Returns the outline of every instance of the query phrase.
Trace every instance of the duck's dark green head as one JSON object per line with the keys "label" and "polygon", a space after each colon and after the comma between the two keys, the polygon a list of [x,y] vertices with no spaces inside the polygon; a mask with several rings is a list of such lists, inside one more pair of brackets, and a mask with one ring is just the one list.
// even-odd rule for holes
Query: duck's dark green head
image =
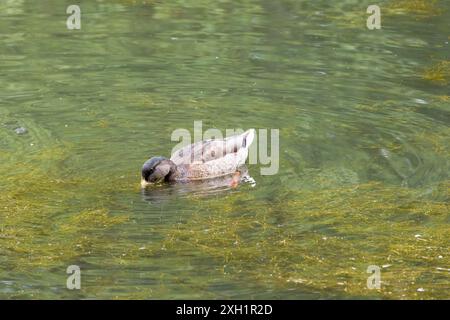
{"label": "duck's dark green head", "polygon": [[153,157],[144,163],[142,169],[142,173],[141,186],[144,187],[148,186],[149,184],[153,184],[164,181],[167,181],[170,176],[176,168],[173,162],[168,159],[164,157]]}

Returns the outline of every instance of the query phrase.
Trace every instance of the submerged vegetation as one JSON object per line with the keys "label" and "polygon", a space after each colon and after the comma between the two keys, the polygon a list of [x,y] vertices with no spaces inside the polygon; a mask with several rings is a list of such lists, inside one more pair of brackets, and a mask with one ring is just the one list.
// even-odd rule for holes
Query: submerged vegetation
{"label": "submerged vegetation", "polygon": [[[98,185],[96,179],[74,174],[66,168],[71,159],[72,149],[71,144],[58,141],[41,128],[37,127],[32,121],[23,120],[29,131],[25,136],[15,136],[10,127],[3,124],[11,122],[6,114],[0,117],[0,137],[10,145],[16,145],[16,152],[8,152],[6,147],[0,156],[2,183],[0,187],[0,254],[2,258],[1,271],[13,270],[20,272],[31,272],[37,268],[59,266],[67,261],[73,260],[89,251],[92,244],[104,238],[101,232],[127,220],[126,215],[112,215],[104,205],[110,200],[112,195],[126,188],[135,188],[136,184],[126,184],[123,178],[118,183],[111,179],[110,184]],[[97,190],[97,194],[91,193],[93,197],[98,197],[98,208],[80,209],[80,205],[75,206],[80,196],[80,190]]]}
{"label": "submerged vegetation", "polygon": [[[385,15],[388,17],[398,15],[407,15],[411,18],[418,19],[425,19],[441,15],[444,11],[439,4],[439,0],[389,0],[387,1],[383,1],[377,5],[379,5],[383,19]],[[336,11],[336,5],[329,9],[333,11],[327,12],[333,22],[337,24],[341,28],[353,28],[366,29],[366,23],[368,15],[361,14],[361,6],[344,2],[340,5],[343,6]]]}
{"label": "submerged vegetation", "polygon": [[[169,233],[164,243],[164,247],[177,253],[199,251],[217,262],[216,269],[226,277],[251,278],[263,285],[268,285],[283,289],[319,292],[326,290],[331,295],[347,294],[354,297],[373,296],[401,299],[435,297],[448,298],[448,282],[450,275],[448,250],[450,243],[448,236],[449,224],[448,217],[450,196],[449,192],[450,182],[445,182],[438,186],[434,192],[445,192],[444,202],[427,201],[420,191],[388,187],[380,183],[359,184],[350,188],[334,189],[317,192],[299,191],[255,208],[252,199],[242,195],[230,196],[227,200],[232,204],[224,209],[218,200],[217,207],[211,204]],[[382,266],[382,290],[374,293],[366,287],[368,265]]]}
{"label": "submerged vegetation", "polygon": [[34,169],[15,180],[8,178],[10,186],[1,190],[0,199],[2,206],[0,210],[0,248],[2,255],[7,261],[0,267],[5,270],[12,269],[17,270],[30,271],[37,267],[50,266],[54,267],[86,253],[93,242],[100,241],[103,237],[101,231],[127,220],[126,216],[112,216],[106,208],[89,209],[79,212],[75,211],[70,205],[71,199],[76,198],[77,189],[90,187],[86,180],[64,180],[54,177],[49,177],[47,172]]}
{"label": "submerged vegetation", "polygon": [[389,6],[389,10],[391,13],[408,14],[413,14],[418,16],[427,17],[435,16],[441,14],[443,10],[439,6],[439,0],[392,0]]}
{"label": "submerged vegetation", "polygon": [[423,74],[423,78],[426,80],[443,85],[445,85],[449,83],[450,79],[450,61],[441,61],[426,69]]}
{"label": "submerged vegetation", "polygon": [[[442,182],[430,191],[392,187],[379,183],[356,183],[340,188],[331,188],[337,181],[324,182],[328,176],[321,176],[321,184],[328,187],[321,190],[285,190],[275,199],[262,202],[245,192],[232,193],[223,198],[204,203],[202,198],[193,197],[188,201],[197,208],[197,212],[171,225],[152,231],[160,240],[134,242],[129,236],[116,243],[114,231],[118,226],[123,231],[133,227],[127,215],[112,215],[107,208],[118,204],[112,203],[79,212],[71,209],[70,203],[80,188],[89,189],[93,181],[83,178],[67,180],[55,177],[34,167],[28,167],[27,174],[20,179],[9,177],[9,187],[0,193],[0,234],[2,269],[29,274],[38,268],[45,269],[63,268],[75,262],[83,265],[92,256],[107,254],[103,262],[127,269],[146,260],[181,258],[187,254],[192,265],[209,260],[211,277],[250,282],[257,286],[270,286],[281,292],[287,290],[293,293],[300,291],[323,292],[330,296],[345,294],[352,297],[419,298],[447,298],[450,258],[448,251],[450,182]],[[382,267],[382,289],[374,292],[366,288],[367,268],[370,264]],[[159,285],[152,292],[144,291],[146,296],[114,294],[116,298],[132,297],[141,298],[164,294],[164,286]],[[102,189],[95,185],[97,197],[105,197],[114,191],[108,187]],[[87,298],[99,290],[97,284],[90,289],[88,281],[83,293]],[[440,202],[432,199],[429,195],[439,195]],[[101,276],[94,281],[109,281]],[[128,188],[133,188],[134,182],[130,181]],[[186,285],[191,291],[195,284]],[[206,288],[198,287],[200,294]]]}

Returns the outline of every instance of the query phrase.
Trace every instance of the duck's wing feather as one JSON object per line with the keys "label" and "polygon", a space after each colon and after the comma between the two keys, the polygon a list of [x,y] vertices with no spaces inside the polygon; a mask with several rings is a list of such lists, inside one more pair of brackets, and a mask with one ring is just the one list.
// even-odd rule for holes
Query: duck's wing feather
{"label": "duck's wing feather", "polygon": [[[220,160],[222,159],[227,162],[234,158],[241,164],[245,163],[245,160],[248,154],[248,149],[254,138],[254,129],[250,129],[242,134],[233,136],[222,140],[216,140],[214,139],[202,141],[189,145],[178,150],[173,153],[170,160],[172,160],[177,166],[191,164],[204,164],[213,161],[216,166],[217,162],[220,166]],[[227,157],[227,155],[231,155],[233,154],[239,155],[239,157]],[[243,163],[241,163],[244,155]]]}

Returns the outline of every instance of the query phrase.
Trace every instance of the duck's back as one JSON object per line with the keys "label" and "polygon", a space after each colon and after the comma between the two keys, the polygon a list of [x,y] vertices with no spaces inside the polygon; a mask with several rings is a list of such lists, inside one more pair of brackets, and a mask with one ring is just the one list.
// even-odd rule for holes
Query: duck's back
{"label": "duck's back", "polygon": [[180,178],[187,180],[195,180],[211,178],[222,176],[233,173],[244,164],[248,156],[248,150],[254,138],[254,130],[250,129],[242,134],[233,136],[222,140],[211,140],[201,141],[183,148],[173,153],[171,159],[177,166],[180,172]]}

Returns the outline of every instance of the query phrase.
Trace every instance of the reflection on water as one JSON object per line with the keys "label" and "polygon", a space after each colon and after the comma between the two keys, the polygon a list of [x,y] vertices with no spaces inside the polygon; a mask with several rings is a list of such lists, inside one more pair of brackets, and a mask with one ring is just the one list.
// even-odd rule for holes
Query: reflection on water
{"label": "reflection on water", "polygon": [[187,197],[203,197],[207,199],[208,196],[219,196],[238,187],[241,184],[248,184],[253,187],[256,186],[256,182],[249,174],[246,166],[239,167],[239,174],[226,176],[203,180],[196,180],[188,182],[181,182],[177,183],[153,185],[141,190],[143,199],[151,204],[160,204],[175,199],[181,199]]}
{"label": "reflection on water", "polygon": [[[450,134],[449,1],[381,0],[382,30],[366,29],[367,4],[357,0],[332,1],[325,0],[173,1],[81,1],[82,30],[66,30],[66,1],[0,1],[0,53],[1,59],[0,104],[0,298],[427,298],[449,298],[449,212]],[[139,185],[141,164],[152,154],[168,155],[174,146],[170,133],[179,128],[192,128],[194,121],[203,121],[203,129],[259,128],[280,130],[280,166],[277,175],[261,176],[261,164],[248,166],[249,177],[233,188],[232,177],[200,183],[165,185],[142,191]],[[82,290],[69,291],[65,288],[68,265],[81,266]],[[367,290],[367,266],[380,265],[383,279],[381,290]]]}

